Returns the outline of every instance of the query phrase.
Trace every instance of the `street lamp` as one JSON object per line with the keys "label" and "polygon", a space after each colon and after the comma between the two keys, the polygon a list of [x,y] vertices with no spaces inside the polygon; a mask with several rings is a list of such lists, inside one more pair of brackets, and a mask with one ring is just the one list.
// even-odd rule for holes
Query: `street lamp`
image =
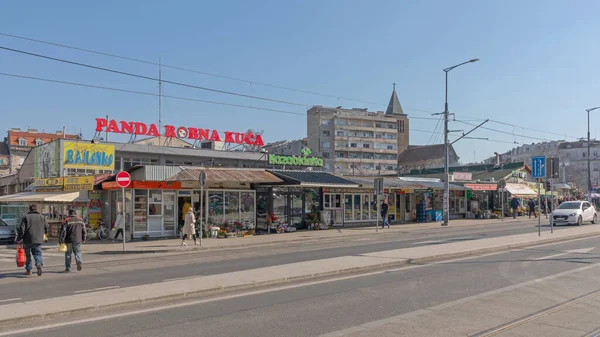
{"label": "street lamp", "polygon": [[587,113],[587,160],[588,182],[588,200],[590,201],[592,200],[591,195],[592,191],[591,174],[591,168],[590,147],[590,112],[600,108],[600,106],[592,108],[586,109]]}
{"label": "street lamp", "polygon": [[442,69],[445,73],[445,99],[444,120],[444,140],[445,156],[444,189],[443,212],[443,221],[442,226],[447,226],[449,221],[449,155],[448,132],[448,121],[449,117],[448,102],[448,72],[458,67],[468,63],[474,63],[480,60],[476,58],[448,68]]}

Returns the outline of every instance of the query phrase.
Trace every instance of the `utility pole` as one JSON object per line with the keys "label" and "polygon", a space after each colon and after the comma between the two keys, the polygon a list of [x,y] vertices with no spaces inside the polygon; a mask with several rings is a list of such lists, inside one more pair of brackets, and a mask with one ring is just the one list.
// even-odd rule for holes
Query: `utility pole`
{"label": "utility pole", "polygon": [[161,137],[162,131],[161,110],[162,87],[161,68],[162,68],[161,63],[161,58],[159,58],[159,75],[158,80],[159,78],[158,89],[158,124],[159,142],[159,146],[162,146],[161,139],[163,138]]}
{"label": "utility pole", "polygon": [[445,72],[445,108],[443,113],[444,117],[444,140],[445,156],[444,187],[443,210],[443,221],[442,226],[447,226],[449,221],[449,150],[448,135],[449,131],[448,129],[449,115],[450,115],[448,107],[448,72],[456,68],[465,64],[480,61],[476,58],[442,70]]}

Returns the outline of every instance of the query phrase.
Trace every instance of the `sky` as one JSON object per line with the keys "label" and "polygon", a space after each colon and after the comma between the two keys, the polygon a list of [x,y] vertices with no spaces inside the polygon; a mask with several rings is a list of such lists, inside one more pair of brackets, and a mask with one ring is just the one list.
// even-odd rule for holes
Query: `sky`
{"label": "sky", "polygon": [[[162,123],[228,131],[264,130],[265,142],[306,137],[306,111],[311,105],[385,110],[395,82],[398,97],[410,120],[410,144],[415,145],[442,143],[440,122],[430,114],[444,111],[444,68],[475,58],[481,59],[449,72],[449,109],[455,116],[448,129],[470,131],[472,125],[491,120],[469,136],[483,139],[462,139],[454,145],[462,163],[479,161],[524,143],[586,137],[586,108],[600,106],[600,26],[598,1],[478,1],[384,0],[226,1],[40,1],[0,1],[0,34],[7,34],[146,61],[138,62],[0,35],[0,46],[149,77],[158,77],[160,59],[162,79],[250,96],[238,96],[163,83],[162,113]],[[64,127],[89,139],[94,135],[95,118],[108,115],[111,119],[158,123],[158,82],[0,50],[0,73],[57,80],[155,94],[144,95],[10,77],[0,74],[0,132],[16,127],[56,132]],[[600,109],[591,115],[591,135],[595,137],[600,121]],[[172,96],[246,106],[240,107],[177,99]],[[257,97],[286,102],[290,104],[262,100]],[[196,72],[179,70],[172,67],[191,69]],[[450,134],[454,140],[461,132]]]}

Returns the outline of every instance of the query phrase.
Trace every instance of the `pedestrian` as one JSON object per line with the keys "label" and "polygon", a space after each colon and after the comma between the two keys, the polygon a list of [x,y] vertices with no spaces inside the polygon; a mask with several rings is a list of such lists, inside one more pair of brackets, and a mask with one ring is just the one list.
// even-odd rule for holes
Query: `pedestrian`
{"label": "pedestrian", "polygon": [[382,202],[380,211],[382,219],[382,229],[384,228],[387,223],[388,228],[390,228],[390,226],[388,218],[388,205],[385,199]]}
{"label": "pedestrian", "polygon": [[21,220],[16,241],[23,244],[26,256],[25,275],[31,275],[32,265],[32,254],[33,256],[38,277],[42,275],[43,260],[42,257],[42,244],[44,239],[44,235],[48,233],[48,223],[46,218],[41,214],[38,211],[37,205],[31,204],[29,207],[29,211]]}
{"label": "pedestrian", "polygon": [[513,197],[511,201],[511,207],[513,211],[513,219],[516,219],[518,211],[518,207],[520,206],[520,202],[518,198],[514,197]]}
{"label": "pedestrian", "polygon": [[87,236],[86,227],[83,219],[77,215],[75,209],[71,209],[68,213],[69,215],[62,224],[59,239],[59,244],[67,244],[67,249],[65,253],[65,272],[70,272],[71,268],[71,261],[72,255],[74,253],[78,272],[82,270],[82,256],[81,249],[82,243],[86,243]]}
{"label": "pedestrian", "polygon": [[533,212],[534,218],[537,218],[537,215],[535,211],[535,201],[534,203],[533,199],[529,199],[528,206],[528,211],[529,217],[530,219]]}
{"label": "pedestrian", "polygon": [[195,227],[195,223],[196,221],[193,208],[189,207],[187,212],[185,216],[184,224],[182,228],[183,239],[182,240],[182,246],[186,246],[186,238],[191,237],[193,237],[195,246],[196,245],[198,245],[196,232]]}
{"label": "pedestrian", "polygon": [[117,230],[114,237],[113,238],[113,243],[116,241],[120,233],[124,238],[125,219],[126,220],[125,216],[124,216],[123,212],[121,212],[117,215],[114,226]]}

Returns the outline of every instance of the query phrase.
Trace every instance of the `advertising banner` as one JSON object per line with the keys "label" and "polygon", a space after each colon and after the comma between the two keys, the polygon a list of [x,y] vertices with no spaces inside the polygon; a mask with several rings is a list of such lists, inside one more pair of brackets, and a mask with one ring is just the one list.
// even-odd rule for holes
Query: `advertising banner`
{"label": "advertising banner", "polygon": [[93,170],[107,170],[114,171],[115,161],[115,152],[114,145],[106,144],[96,144],[77,142],[64,142],[64,168],[84,169]]}

